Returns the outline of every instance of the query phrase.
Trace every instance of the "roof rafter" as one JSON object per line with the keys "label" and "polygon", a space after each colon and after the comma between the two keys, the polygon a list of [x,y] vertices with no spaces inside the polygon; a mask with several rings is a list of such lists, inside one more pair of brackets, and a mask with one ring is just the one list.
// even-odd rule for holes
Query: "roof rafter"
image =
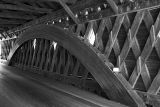
{"label": "roof rafter", "polygon": [[[17,5],[10,5],[10,4],[0,4],[0,9],[8,9],[8,10],[19,10],[19,11],[35,12],[35,13],[47,13],[43,11],[32,10],[32,9],[26,8],[27,7],[17,6]],[[48,11],[49,13],[50,11]],[[50,9],[49,10],[50,10]]]}
{"label": "roof rafter", "polygon": [[14,0],[3,0],[6,2],[11,3],[24,8],[27,9],[35,10],[36,11],[42,13],[40,12],[45,13],[51,13],[53,11],[51,9],[41,8],[35,7],[28,5],[22,3]]}
{"label": "roof rafter", "polygon": [[[15,0],[17,1],[21,1],[25,2],[23,1],[28,2],[45,2],[43,1],[48,2],[59,2],[59,0]],[[74,4],[77,0],[64,0],[65,3],[70,3]]]}
{"label": "roof rafter", "polygon": [[18,20],[12,20],[0,19],[0,24],[22,24],[26,21]]}
{"label": "roof rafter", "polygon": [[7,18],[20,19],[29,20],[37,18],[36,17],[32,15],[27,15],[17,12],[19,13],[15,12],[11,12],[7,11],[8,12],[0,12],[0,18]]}

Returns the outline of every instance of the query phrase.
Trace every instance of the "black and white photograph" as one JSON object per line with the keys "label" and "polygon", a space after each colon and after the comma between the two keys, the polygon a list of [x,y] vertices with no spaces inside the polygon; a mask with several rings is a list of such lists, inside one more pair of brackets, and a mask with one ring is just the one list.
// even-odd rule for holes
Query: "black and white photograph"
{"label": "black and white photograph", "polygon": [[160,0],[0,0],[0,107],[160,107]]}

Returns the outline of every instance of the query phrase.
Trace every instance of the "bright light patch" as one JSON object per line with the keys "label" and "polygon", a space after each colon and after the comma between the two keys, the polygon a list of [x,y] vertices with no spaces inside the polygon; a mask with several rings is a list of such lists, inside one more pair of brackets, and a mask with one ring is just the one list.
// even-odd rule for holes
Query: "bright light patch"
{"label": "bright light patch", "polygon": [[60,24],[62,21],[60,18],[59,20]]}
{"label": "bright light patch", "polygon": [[1,58],[2,49],[1,51],[2,48],[1,45],[1,40],[0,43],[0,60]]}
{"label": "bright light patch", "polygon": [[92,28],[89,33],[88,39],[90,44],[93,45],[94,45],[95,41],[95,34]]}
{"label": "bright light patch", "polygon": [[34,39],[33,44],[34,50],[36,46],[36,39]]}
{"label": "bright light patch", "polygon": [[78,14],[75,14],[76,19],[78,16]]}
{"label": "bright light patch", "polygon": [[17,38],[18,37],[14,34],[13,38]]}
{"label": "bright light patch", "polygon": [[160,32],[159,30],[158,36],[160,39]]}
{"label": "bright light patch", "polygon": [[86,10],[85,15],[88,15],[88,11],[87,12]]}
{"label": "bright light patch", "polygon": [[114,67],[116,68],[113,68],[113,72],[117,73],[121,72],[120,71],[118,67]]}
{"label": "bright light patch", "polygon": [[67,17],[66,19],[68,22],[69,18],[69,17]]}
{"label": "bright light patch", "polygon": [[57,43],[53,41],[52,44],[54,46],[54,50],[56,50],[57,44]]}

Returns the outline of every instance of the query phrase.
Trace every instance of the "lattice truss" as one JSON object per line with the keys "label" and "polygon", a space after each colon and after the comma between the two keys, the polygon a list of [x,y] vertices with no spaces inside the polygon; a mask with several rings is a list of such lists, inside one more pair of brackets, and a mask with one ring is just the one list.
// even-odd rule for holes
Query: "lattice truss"
{"label": "lattice truss", "polygon": [[95,40],[93,47],[97,48],[101,53],[103,57],[104,58],[110,62],[116,67],[119,67],[120,71],[120,72],[123,76],[130,84],[133,89],[147,92],[151,94],[158,94],[160,87],[159,89],[160,84],[159,82],[160,74],[159,70],[160,66],[160,32],[159,34],[160,28],[160,18],[159,9],[155,9],[153,10],[144,10],[127,14],[121,15],[115,17],[107,18],[100,20],[88,22],[84,24],[77,25],[70,28],[73,32],[78,34],[81,38],[83,38],[85,42],[89,42],[90,35],[92,31],[94,32]]}
{"label": "lattice truss", "polygon": [[[79,39],[91,47],[104,62],[108,66],[112,69],[112,68],[117,67],[120,69],[120,72],[115,74],[120,81],[124,84],[124,85],[132,96],[133,91],[131,92],[129,91],[134,90],[138,93],[146,92],[147,94],[154,95],[158,96],[160,87],[160,81],[159,83],[160,75],[159,69],[160,67],[160,32],[159,34],[160,28],[160,8],[154,9],[148,9],[119,15],[91,21],[84,23],[76,25],[70,25],[67,29],[71,32],[75,33]],[[15,58],[13,62],[17,62],[17,64],[23,64],[19,66],[27,65],[32,65],[36,67],[42,67],[47,71],[56,71],[52,69],[54,69],[61,74],[60,68],[69,69],[64,67],[71,66],[76,67],[80,69],[81,68],[77,59],[65,50],[60,47],[57,51],[53,51],[54,55],[50,56],[51,53],[47,54],[50,48],[51,40],[49,44],[49,41],[36,39],[37,41],[35,45],[41,47],[43,44],[44,48],[39,49],[37,46],[34,51],[33,43],[34,44],[33,40],[26,43],[21,49],[26,51],[17,51],[16,56],[21,56],[17,59]],[[115,13],[118,13],[118,11],[115,3],[111,2],[110,4]],[[38,61],[39,58],[36,59],[32,59],[32,55],[38,57],[42,57],[41,61]],[[62,60],[67,52],[67,57],[65,65]],[[88,74],[83,73],[83,77],[86,79],[88,78]],[[95,89],[91,91],[98,92],[97,89],[92,88],[96,85],[93,85],[93,87],[88,89]],[[55,57],[59,58],[55,62],[51,60]],[[68,80],[71,85],[73,82],[71,78]],[[82,81],[82,84],[77,86],[82,88],[84,83]],[[63,80],[63,76],[61,76],[59,80]],[[53,67],[56,63],[57,68]],[[94,39],[95,40],[91,42],[90,39]],[[81,77],[76,76],[77,79]],[[24,67],[24,69],[29,69],[27,68]],[[56,52],[60,54],[55,54]],[[75,63],[73,66],[73,61]],[[51,67],[49,70],[49,65]],[[74,85],[78,84],[76,82]],[[88,84],[84,86],[89,86]],[[102,91],[99,92],[102,93]]]}

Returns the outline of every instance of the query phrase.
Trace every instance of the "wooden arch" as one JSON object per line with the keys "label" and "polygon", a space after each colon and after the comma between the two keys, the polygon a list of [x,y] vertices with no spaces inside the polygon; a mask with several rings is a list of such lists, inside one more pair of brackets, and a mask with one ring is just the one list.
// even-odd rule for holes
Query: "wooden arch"
{"label": "wooden arch", "polygon": [[72,34],[60,28],[54,26],[46,25],[40,25],[38,26],[32,27],[22,34],[21,34],[15,43],[15,45],[11,51],[8,57],[8,66],[17,49],[25,42],[29,40],[37,38],[41,38],[49,40],[53,40],[73,54],[76,58],[80,60],[81,62],[86,68],[93,76],[102,88],[109,98],[110,99],[121,103],[127,105],[134,107],[143,106],[145,106],[142,100],[140,98],[140,100],[133,97],[138,96],[133,92],[131,95],[130,92],[134,90],[127,90],[127,89],[124,85],[116,76],[109,67],[105,65],[105,64],[92,49],[79,39],[77,38],[75,34]]}

